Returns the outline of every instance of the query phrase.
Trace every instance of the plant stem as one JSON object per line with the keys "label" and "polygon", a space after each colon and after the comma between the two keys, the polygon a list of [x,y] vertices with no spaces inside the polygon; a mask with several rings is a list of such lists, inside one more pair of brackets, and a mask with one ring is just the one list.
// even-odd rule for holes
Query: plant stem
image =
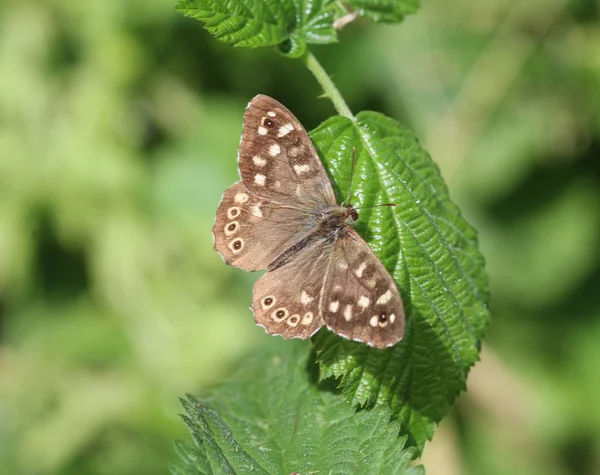
{"label": "plant stem", "polygon": [[330,77],[320,64],[312,53],[309,50],[304,57],[304,61],[307,67],[313,74],[323,89],[326,95],[332,102],[339,114],[348,118],[354,122],[356,120],[354,116]]}

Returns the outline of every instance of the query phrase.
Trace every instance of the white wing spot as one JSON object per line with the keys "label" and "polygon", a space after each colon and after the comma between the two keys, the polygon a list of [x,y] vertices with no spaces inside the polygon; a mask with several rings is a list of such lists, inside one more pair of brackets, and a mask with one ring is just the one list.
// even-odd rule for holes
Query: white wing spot
{"label": "white wing spot", "polygon": [[263,215],[260,209],[261,203],[257,203],[259,204],[254,205],[251,210],[252,215],[256,217],[261,218],[263,217]]}
{"label": "white wing spot", "polygon": [[236,194],[234,198],[234,201],[239,204],[243,204],[247,202],[249,198],[249,197],[247,193],[240,192]]}
{"label": "white wing spot", "polygon": [[297,157],[302,151],[302,147],[291,147],[288,151],[288,155],[292,157]]}
{"label": "white wing spot", "polygon": [[302,320],[302,325],[308,325],[311,323],[312,323],[314,317],[312,312],[307,312],[304,316]]}
{"label": "white wing spot", "polygon": [[296,195],[301,196],[302,194],[302,187],[299,183],[296,187]]}
{"label": "white wing spot", "polygon": [[335,313],[338,311],[339,307],[339,301],[334,301],[329,304],[329,310],[330,312]]}
{"label": "white wing spot", "polygon": [[364,309],[366,309],[369,305],[370,304],[370,300],[369,298],[365,296],[361,296],[358,301],[358,305]]}
{"label": "white wing spot", "polygon": [[237,221],[234,221],[227,223],[224,228],[224,231],[227,236],[230,236],[236,233],[239,227],[239,223]]}
{"label": "white wing spot", "polygon": [[349,322],[352,318],[352,313],[353,305],[349,305],[351,304],[345,306],[344,313],[343,315],[345,320]]}
{"label": "white wing spot", "polygon": [[276,302],[276,300],[274,296],[270,295],[262,299],[261,304],[261,305],[265,310],[270,308],[274,306]]}
{"label": "white wing spot", "polygon": [[346,270],[348,267],[348,263],[346,261],[342,260],[340,261],[339,261],[337,265],[340,270]]}
{"label": "white wing spot", "polygon": [[230,207],[227,212],[227,215],[229,219],[233,219],[239,216],[240,214],[240,208],[235,206],[234,207]]}
{"label": "white wing spot", "polygon": [[242,238],[237,238],[228,244],[229,249],[235,254],[240,253],[244,246],[244,242]]}
{"label": "white wing spot", "polygon": [[258,134],[263,135],[263,136],[267,134],[268,133],[267,129],[263,126],[262,125],[258,127]]}
{"label": "white wing spot", "polygon": [[367,266],[366,262],[362,262],[359,266],[354,272],[357,278],[361,278],[363,274],[363,273]]}
{"label": "white wing spot", "polygon": [[376,304],[381,305],[383,305],[389,302],[390,301],[392,297],[392,293],[390,289],[389,289],[377,299]]}
{"label": "white wing spot", "polygon": [[276,113],[272,111],[268,111],[267,114],[270,117],[276,117]]}
{"label": "white wing spot", "polygon": [[254,180],[255,184],[259,185],[260,186],[265,186],[266,176],[261,174],[256,174]]}
{"label": "white wing spot", "polygon": [[305,164],[301,165],[295,165],[293,166],[295,173],[299,175],[310,171],[310,167],[308,164]]}
{"label": "white wing spot", "polygon": [[280,154],[281,150],[279,145],[278,144],[274,144],[270,146],[269,150],[269,154],[273,157],[274,157]]}
{"label": "white wing spot", "polygon": [[282,137],[294,130],[294,126],[290,123],[288,123],[284,125],[279,129],[278,137]]}
{"label": "white wing spot", "polygon": [[391,324],[393,324],[396,318],[395,314],[392,313],[389,318]]}
{"label": "white wing spot", "polygon": [[267,160],[257,155],[255,156],[253,156],[252,160],[255,165],[259,167],[262,167],[266,165],[267,161]]}
{"label": "white wing spot", "polygon": [[370,321],[370,325],[374,327],[377,327],[379,319],[377,315],[375,315],[371,317]]}
{"label": "white wing spot", "polygon": [[276,321],[277,322],[281,322],[287,318],[289,314],[288,310],[285,308],[281,307],[277,309],[271,314],[272,319]]}
{"label": "white wing spot", "polygon": [[300,300],[303,305],[307,305],[314,300],[314,298],[307,294],[307,292],[303,290],[301,294]]}
{"label": "white wing spot", "polygon": [[295,314],[291,316],[286,323],[291,327],[296,327],[300,321],[300,315],[296,314]]}

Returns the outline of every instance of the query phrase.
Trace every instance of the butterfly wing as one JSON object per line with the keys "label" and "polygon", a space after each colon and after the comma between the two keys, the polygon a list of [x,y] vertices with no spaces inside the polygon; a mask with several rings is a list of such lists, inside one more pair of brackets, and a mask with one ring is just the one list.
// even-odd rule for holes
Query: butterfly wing
{"label": "butterfly wing", "polygon": [[298,206],[302,208],[311,208],[323,204],[335,204],[335,197],[330,181],[322,164],[306,131],[291,112],[276,100],[264,95],[258,95],[248,104],[244,118],[244,126],[238,156],[240,174],[244,184],[249,191],[258,197],[289,206]]}
{"label": "butterfly wing", "polygon": [[324,324],[320,312],[320,302],[322,297],[324,276],[328,268],[333,248],[325,238],[307,238],[303,246],[290,256],[290,260],[282,266],[268,272],[257,281],[254,287],[252,308],[257,324],[265,328],[267,333],[282,336],[286,338],[300,338],[305,339],[311,336]]}
{"label": "butterfly wing", "polygon": [[395,282],[385,267],[368,245],[354,230],[348,230],[345,235],[336,241],[331,257],[325,280],[321,313],[325,325],[338,334],[349,339],[360,341],[379,348],[384,348],[394,345],[403,338],[405,327],[405,314],[401,297]]}
{"label": "butterfly wing", "polygon": [[335,203],[335,197],[328,177],[305,130],[290,111],[277,101],[267,96],[258,95],[249,104],[244,115],[244,128],[239,149],[239,169],[242,181],[235,184],[224,193],[213,228],[215,247],[227,263],[249,271],[264,269],[284,252],[303,239],[315,229],[317,212]]}
{"label": "butterfly wing", "polygon": [[314,214],[301,209],[279,205],[250,193],[240,180],[226,191],[217,210],[216,217],[213,227],[213,237],[215,248],[228,264],[250,271],[265,269],[270,263],[295,244],[309,234],[314,227]]}
{"label": "butterfly wing", "polygon": [[290,261],[262,276],[255,285],[252,307],[257,324],[264,327],[268,333],[289,338],[308,338],[324,325],[341,336],[380,348],[392,346],[403,338],[405,326],[405,314],[400,294],[392,277],[364,240],[354,230],[348,230],[345,236],[337,240],[333,246],[327,238],[321,239],[306,238],[307,244],[292,255]]}

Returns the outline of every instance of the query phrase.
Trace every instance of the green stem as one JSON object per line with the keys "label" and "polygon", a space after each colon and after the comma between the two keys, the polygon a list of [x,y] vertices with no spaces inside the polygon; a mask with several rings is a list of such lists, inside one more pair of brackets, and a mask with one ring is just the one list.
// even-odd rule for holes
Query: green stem
{"label": "green stem", "polygon": [[326,95],[332,102],[339,114],[348,118],[354,122],[356,120],[354,116],[330,77],[312,53],[309,51],[304,55],[304,60],[307,67],[313,74],[323,89]]}

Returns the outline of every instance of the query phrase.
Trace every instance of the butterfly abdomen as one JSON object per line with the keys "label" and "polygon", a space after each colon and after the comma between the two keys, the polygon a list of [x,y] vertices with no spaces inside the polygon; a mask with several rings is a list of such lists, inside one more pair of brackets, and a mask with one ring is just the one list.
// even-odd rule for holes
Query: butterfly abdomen
{"label": "butterfly abdomen", "polygon": [[285,251],[277,258],[269,264],[268,269],[270,271],[274,270],[284,265],[299,251],[305,248],[311,242],[315,240],[315,236],[316,235],[312,234],[303,239],[302,239]]}

